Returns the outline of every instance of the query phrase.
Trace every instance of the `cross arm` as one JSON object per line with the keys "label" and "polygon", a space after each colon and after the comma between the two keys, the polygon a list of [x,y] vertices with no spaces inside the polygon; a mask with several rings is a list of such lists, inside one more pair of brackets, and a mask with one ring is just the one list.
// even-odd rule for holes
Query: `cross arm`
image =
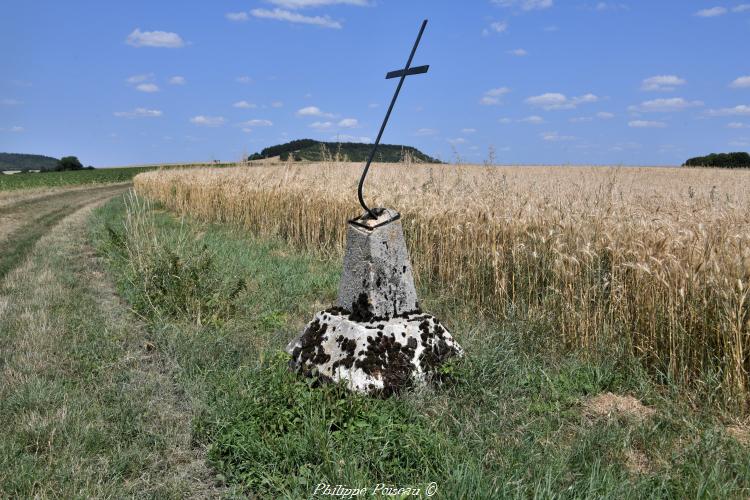
{"label": "cross arm", "polygon": [[387,73],[386,78],[387,79],[397,78],[402,76],[406,76],[426,73],[429,69],[429,65],[425,65],[423,66],[414,67],[406,70],[402,69],[403,70],[397,70]]}

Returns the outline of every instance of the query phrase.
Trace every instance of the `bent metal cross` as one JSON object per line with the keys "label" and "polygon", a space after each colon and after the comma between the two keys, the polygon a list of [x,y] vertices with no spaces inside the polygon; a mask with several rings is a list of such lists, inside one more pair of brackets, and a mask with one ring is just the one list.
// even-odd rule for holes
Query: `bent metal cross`
{"label": "bent metal cross", "polygon": [[370,209],[365,202],[363,196],[363,190],[364,182],[388,121],[406,77],[412,75],[427,73],[430,65],[425,65],[412,68],[411,64],[416,51],[427,24],[428,20],[424,19],[404,69],[392,71],[386,74],[386,79],[399,78],[399,82],[396,89],[378,134],[368,158],[358,185],[358,197],[360,205],[375,220],[378,216],[374,210]]}
{"label": "bent metal cross", "polygon": [[399,213],[387,208],[370,209],[365,203],[362,194],[363,184],[386,125],[406,76],[427,72],[428,66],[410,67],[415,52],[427,23],[425,19],[404,69],[388,73],[386,78],[401,78],[359,182],[359,200],[365,211],[361,216],[349,221],[347,227],[345,256],[337,300],[334,307],[318,312],[300,335],[287,346],[287,352],[291,354],[290,367],[303,375],[323,381],[343,382],[350,390],[367,393],[391,394],[413,383],[424,383],[439,378],[441,364],[452,357],[463,355],[463,350],[436,317],[421,312],[414,283],[414,279]]}

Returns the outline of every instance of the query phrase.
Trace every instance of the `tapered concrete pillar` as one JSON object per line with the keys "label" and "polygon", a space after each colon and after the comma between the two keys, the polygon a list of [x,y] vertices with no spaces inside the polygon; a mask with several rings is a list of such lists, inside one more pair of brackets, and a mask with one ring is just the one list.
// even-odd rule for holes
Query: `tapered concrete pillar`
{"label": "tapered concrete pillar", "polygon": [[350,311],[358,318],[365,320],[372,318],[389,318],[418,311],[419,307],[412,269],[404,238],[400,217],[396,211],[386,209],[375,219],[365,216],[348,223],[346,251],[344,261],[337,302],[338,307]]}

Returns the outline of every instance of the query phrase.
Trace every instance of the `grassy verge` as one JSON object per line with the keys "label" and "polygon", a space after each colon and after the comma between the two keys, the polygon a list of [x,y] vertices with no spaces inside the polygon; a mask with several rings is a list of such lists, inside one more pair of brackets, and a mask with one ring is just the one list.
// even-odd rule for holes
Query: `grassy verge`
{"label": "grassy verge", "polygon": [[192,446],[190,428],[190,405],[172,382],[169,362],[148,346],[145,328],[131,316],[108,284],[99,262],[87,241],[86,221],[91,209],[87,207],[65,218],[35,245],[27,260],[0,281],[0,427],[0,498],[72,498],[149,496],[182,498],[214,492],[210,482],[199,479],[207,476],[200,452]]}
{"label": "grassy verge", "polygon": [[467,352],[466,358],[452,367],[454,382],[437,389],[417,390],[385,400],[353,396],[336,387],[312,388],[286,370],[286,355],[280,351],[314,313],[334,300],[340,263],[316,259],[277,241],[257,239],[231,227],[180,220],[135,201],[129,210],[119,201],[97,212],[93,227],[98,250],[106,255],[121,292],[149,326],[149,341],[160,354],[174,362],[176,381],[196,408],[192,424],[193,442],[204,448],[218,479],[238,494],[296,498],[313,496],[320,483],[372,490],[379,484],[423,489],[435,482],[439,498],[540,497],[747,497],[750,493],[750,453],[747,427],[724,419],[708,403],[692,405],[669,386],[656,386],[625,348],[607,346],[586,357],[556,349],[556,336],[543,325],[522,317],[495,323],[479,320],[472,311],[453,307],[451,299],[423,289],[425,307],[443,318]]}

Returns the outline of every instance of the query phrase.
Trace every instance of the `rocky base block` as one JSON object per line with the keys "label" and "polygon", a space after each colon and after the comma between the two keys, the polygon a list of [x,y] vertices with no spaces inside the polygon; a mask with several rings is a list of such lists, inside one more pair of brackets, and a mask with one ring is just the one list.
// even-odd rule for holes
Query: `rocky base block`
{"label": "rocky base block", "polygon": [[424,383],[438,373],[439,366],[448,359],[455,356],[462,356],[464,351],[435,317],[418,312],[389,319],[374,319],[364,322],[351,319],[350,313],[341,309],[333,308],[316,314],[315,318],[308,324],[300,337],[288,345],[287,350],[292,356],[290,366],[305,376],[316,377],[322,381],[345,382],[351,390],[367,393],[391,394],[408,385]]}

